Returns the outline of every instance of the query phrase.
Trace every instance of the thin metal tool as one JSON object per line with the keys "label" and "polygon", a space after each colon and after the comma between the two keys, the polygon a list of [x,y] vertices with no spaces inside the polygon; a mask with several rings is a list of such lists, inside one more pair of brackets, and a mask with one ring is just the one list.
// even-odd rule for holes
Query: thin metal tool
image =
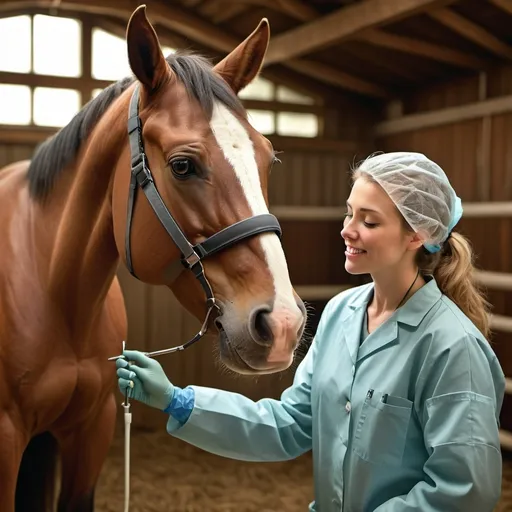
{"label": "thin metal tool", "polygon": [[[131,406],[129,396],[129,389],[133,389],[133,382],[130,380],[130,386],[125,389],[125,399],[122,405],[124,409],[125,441],[124,445],[125,465],[124,471],[125,481],[125,489],[124,512],[129,512],[130,490],[130,435],[132,416],[130,409]],[[125,348],[125,341],[123,341],[123,353]]]}
{"label": "thin metal tool", "polygon": [[[219,307],[215,301],[215,299],[209,299],[208,304],[208,309],[206,314],[205,319],[198,333],[191,339],[185,343],[181,345],[174,347],[151,352],[145,352],[144,355],[148,357],[154,358],[158,357],[162,355],[173,353],[184,350],[201,339],[206,333],[208,329],[208,325],[212,314],[215,311],[220,311]],[[108,361],[114,361],[124,357],[123,355],[119,355],[108,358]],[[124,344],[123,346],[123,353],[124,351]]]}

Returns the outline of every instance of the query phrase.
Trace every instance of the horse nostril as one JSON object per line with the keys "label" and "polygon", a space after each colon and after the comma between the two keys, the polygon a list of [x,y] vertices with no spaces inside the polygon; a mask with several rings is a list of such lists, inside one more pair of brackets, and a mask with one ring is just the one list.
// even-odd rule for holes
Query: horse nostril
{"label": "horse nostril", "polygon": [[270,311],[266,308],[261,308],[254,311],[252,315],[251,329],[251,333],[254,339],[257,343],[270,346],[273,341],[273,334],[272,330],[270,326],[269,319]]}

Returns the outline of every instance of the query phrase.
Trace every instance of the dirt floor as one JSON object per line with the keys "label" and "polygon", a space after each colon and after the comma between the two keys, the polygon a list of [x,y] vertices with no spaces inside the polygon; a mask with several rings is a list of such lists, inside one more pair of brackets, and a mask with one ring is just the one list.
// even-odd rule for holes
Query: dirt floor
{"label": "dirt floor", "polygon": [[[306,512],[313,495],[311,472],[311,457],[307,455],[291,462],[258,464],[234,461],[208,454],[171,437],[164,430],[158,433],[133,432],[132,444],[131,493],[131,512]],[[96,494],[96,511],[101,512],[120,512],[123,508],[124,487],[123,472],[123,431],[119,431],[100,479]],[[495,512],[512,511],[512,456],[504,459],[504,474],[502,499]]]}

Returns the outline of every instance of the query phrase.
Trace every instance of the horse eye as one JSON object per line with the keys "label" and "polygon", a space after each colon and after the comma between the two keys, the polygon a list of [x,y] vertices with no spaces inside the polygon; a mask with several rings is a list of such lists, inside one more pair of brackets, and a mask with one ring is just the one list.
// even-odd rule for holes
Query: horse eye
{"label": "horse eye", "polygon": [[181,178],[189,177],[191,175],[195,173],[195,166],[193,162],[189,159],[185,159],[181,158],[182,159],[176,159],[170,162],[170,165],[173,173],[176,177]]}

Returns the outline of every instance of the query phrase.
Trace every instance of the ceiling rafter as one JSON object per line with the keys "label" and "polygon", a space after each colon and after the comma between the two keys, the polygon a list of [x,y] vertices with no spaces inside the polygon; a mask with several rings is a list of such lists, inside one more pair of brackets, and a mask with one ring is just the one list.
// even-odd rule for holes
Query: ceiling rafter
{"label": "ceiling rafter", "polygon": [[512,15],[512,2],[509,0],[489,0],[489,2],[493,4],[507,13],[511,15]]}
{"label": "ceiling rafter", "polygon": [[266,66],[274,63],[285,62],[289,59],[294,58],[331,45],[345,39],[352,38],[361,31],[390,23],[418,13],[449,4],[455,0],[383,0],[367,0],[356,4],[344,7],[325,16],[316,19],[274,37],[270,43],[266,61]]}
{"label": "ceiling rafter", "polygon": [[[316,82],[310,83],[306,80],[297,81],[299,76],[291,70],[281,69],[267,69],[262,72],[262,75],[278,84],[289,87],[312,97],[320,103],[324,100],[326,95],[333,95],[338,89],[330,89]],[[188,39],[161,25],[155,24],[155,26],[160,42],[175,48],[184,49],[190,48],[191,43]],[[92,20],[95,25],[108,31],[124,39],[126,35],[126,25],[121,19],[111,18],[106,18],[103,16],[92,16]],[[209,58],[215,59],[220,59],[225,53],[199,43],[194,43],[193,50]]]}
{"label": "ceiling rafter", "polygon": [[386,89],[372,82],[358,78],[345,72],[341,71],[319,62],[302,59],[291,59],[286,66],[300,73],[314,73],[315,76],[322,76],[323,81],[332,85],[352,90],[364,95],[382,98],[388,98],[392,96]]}
{"label": "ceiling rafter", "polygon": [[464,68],[477,69],[482,69],[487,65],[486,60],[455,50],[424,41],[418,40],[404,36],[395,35],[378,29],[371,29],[360,34],[356,39],[381,47],[396,50],[401,52],[420,56]]}
{"label": "ceiling rafter", "polygon": [[428,13],[430,17],[467,39],[488,50],[507,59],[512,59],[512,47],[506,44],[478,25],[453,11],[448,9],[439,9]]}
{"label": "ceiling rafter", "polygon": [[[124,39],[126,30],[123,24],[115,20],[106,19],[102,17],[91,16],[91,21],[94,25]],[[161,43],[176,48],[183,48],[189,45],[188,41],[181,36],[175,34],[167,30],[163,30],[157,26],[158,37]],[[263,108],[271,110],[278,104],[270,101],[248,100],[241,100],[247,108]],[[316,106],[296,104],[286,104],[295,112],[314,112],[318,114],[323,114],[324,110],[322,106]],[[211,49],[202,47],[196,49],[206,55],[211,54]]]}
{"label": "ceiling rafter", "polygon": [[[152,22],[184,36],[195,42],[214,49],[221,52],[228,53],[240,43],[240,39],[185,9],[177,6],[158,2],[153,2],[150,8],[148,14]],[[352,77],[333,68],[322,65],[324,72],[329,68],[331,72],[327,74],[317,73],[317,69],[295,59],[283,63],[284,66],[324,83],[365,95],[380,97],[390,95],[385,90],[372,83],[356,77]],[[110,16],[127,20],[132,12],[132,5],[130,0],[120,0],[106,4],[101,0],[62,0],[61,7],[66,9]],[[50,7],[52,0],[22,0],[14,2],[7,2],[0,4],[0,11],[15,8],[19,8],[22,4],[26,7]],[[371,90],[380,92],[372,94]]]}
{"label": "ceiling rafter", "polygon": [[249,6],[248,4],[236,3],[232,3],[227,5],[223,10],[216,15],[211,18],[214,23],[222,23],[227,21],[247,10]]}
{"label": "ceiling rafter", "polygon": [[301,21],[310,21],[320,15],[315,8],[311,6],[303,0],[239,0],[227,3],[226,0],[205,0],[205,2],[199,6],[198,10],[203,16],[207,16],[215,22],[226,21],[226,16],[230,17],[238,14],[246,10],[252,6],[264,7],[276,11],[284,13],[294,19]]}

